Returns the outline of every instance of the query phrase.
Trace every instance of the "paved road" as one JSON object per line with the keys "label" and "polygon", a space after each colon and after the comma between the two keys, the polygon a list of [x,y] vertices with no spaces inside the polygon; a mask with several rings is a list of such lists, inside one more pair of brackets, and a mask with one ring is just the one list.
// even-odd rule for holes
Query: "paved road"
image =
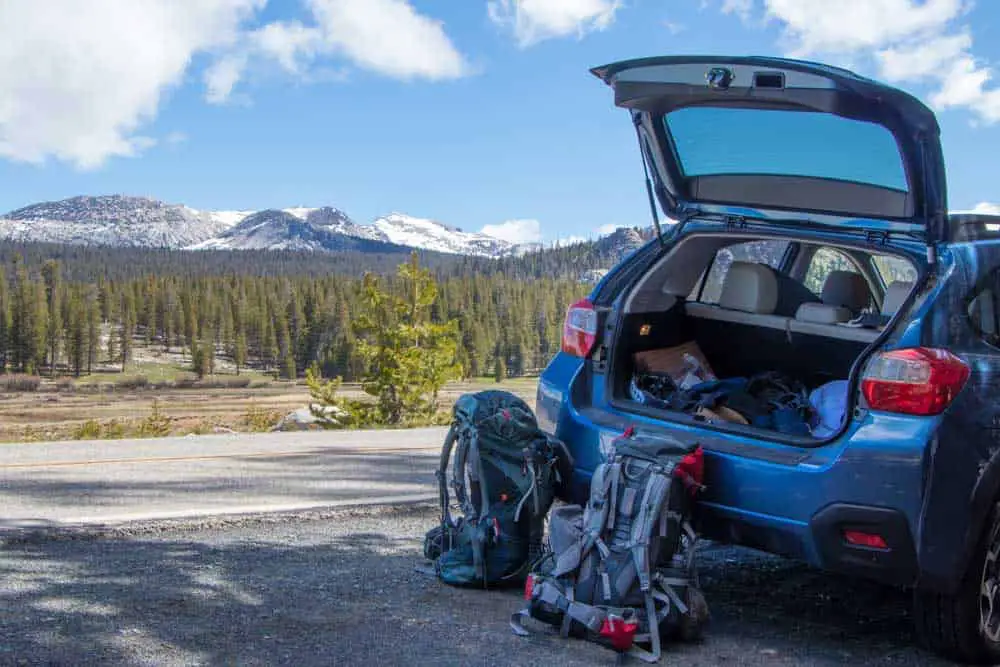
{"label": "paved road", "polygon": [[92,441],[0,445],[0,529],[91,524],[113,524],[126,521],[256,512],[290,511],[373,502],[395,503],[430,498],[434,494],[433,474],[445,429],[433,428],[403,431],[320,432],[184,437],[146,440]]}

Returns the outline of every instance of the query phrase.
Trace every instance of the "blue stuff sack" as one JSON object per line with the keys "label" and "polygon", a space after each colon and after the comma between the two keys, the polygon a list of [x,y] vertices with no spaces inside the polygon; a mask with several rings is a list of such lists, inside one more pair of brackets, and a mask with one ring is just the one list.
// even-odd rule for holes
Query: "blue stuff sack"
{"label": "blue stuff sack", "polygon": [[810,425],[812,437],[821,438],[830,437],[841,428],[846,417],[849,387],[849,383],[843,379],[822,385],[811,393],[809,400],[815,415]]}

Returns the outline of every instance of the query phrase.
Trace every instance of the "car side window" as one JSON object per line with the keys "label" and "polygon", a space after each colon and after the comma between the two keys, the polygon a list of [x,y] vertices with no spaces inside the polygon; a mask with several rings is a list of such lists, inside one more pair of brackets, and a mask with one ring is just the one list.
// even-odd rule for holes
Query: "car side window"
{"label": "car side window", "polygon": [[707,279],[703,273],[688,300],[717,305],[721,296],[724,281],[730,267],[734,261],[758,263],[777,269],[780,265],[789,245],[789,241],[762,240],[737,244],[720,249],[716,254],[708,270]]}
{"label": "car side window", "polygon": [[822,247],[814,253],[805,277],[804,284],[813,293],[818,296],[822,293],[823,287],[828,276],[835,271],[849,271],[855,273],[859,273],[855,264],[841,251],[827,247]]}
{"label": "car side window", "polygon": [[972,328],[984,341],[993,346],[1000,348],[1000,309],[998,283],[1000,283],[1000,273],[994,272],[987,283],[981,287],[969,304],[967,312]]}
{"label": "car side window", "polygon": [[912,282],[916,280],[917,276],[917,272],[914,266],[908,261],[897,257],[881,255],[873,255],[872,260],[882,280],[884,285],[888,286],[894,282]]}

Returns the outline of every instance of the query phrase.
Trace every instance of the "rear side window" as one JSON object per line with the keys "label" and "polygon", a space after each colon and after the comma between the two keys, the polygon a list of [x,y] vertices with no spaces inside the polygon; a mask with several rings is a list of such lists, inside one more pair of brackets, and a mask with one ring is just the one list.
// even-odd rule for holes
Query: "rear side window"
{"label": "rear side window", "polygon": [[833,271],[847,271],[855,273],[859,273],[856,266],[843,252],[827,247],[822,247],[814,253],[805,277],[805,286],[818,297],[821,293],[827,278]]}
{"label": "rear side window", "polygon": [[872,258],[875,266],[884,284],[887,286],[895,282],[914,282],[917,278],[917,272],[915,268],[909,261],[896,257],[880,255],[876,255]]}
{"label": "rear side window", "polygon": [[969,303],[967,313],[972,327],[983,340],[994,347],[1000,347],[1000,304],[997,299],[1000,295],[1000,274],[994,272]]}
{"label": "rear side window", "polygon": [[789,241],[761,240],[732,245],[718,251],[708,271],[707,279],[700,280],[689,297],[689,301],[698,301],[710,304],[717,304],[721,296],[724,281],[730,267],[734,261],[757,263],[764,264],[775,269],[779,268],[789,245]]}

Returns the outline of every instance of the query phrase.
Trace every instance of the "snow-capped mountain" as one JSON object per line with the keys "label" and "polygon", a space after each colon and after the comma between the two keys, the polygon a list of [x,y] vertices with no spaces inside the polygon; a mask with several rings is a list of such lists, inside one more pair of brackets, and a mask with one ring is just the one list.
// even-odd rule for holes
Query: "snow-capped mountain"
{"label": "snow-capped mountain", "polygon": [[358,225],[342,212],[334,208],[266,210],[251,214],[218,236],[207,241],[187,247],[192,250],[217,249],[234,250],[261,249],[274,250],[329,251],[398,252],[405,249],[380,239],[372,228]]}
{"label": "snow-capped mountain", "polygon": [[28,241],[101,245],[180,248],[205,241],[216,236],[229,228],[240,214],[234,212],[208,213],[143,197],[113,195],[109,196],[82,196],[55,202],[37,204],[13,211],[0,218],[0,237],[20,241]]}
{"label": "snow-capped mountain", "polygon": [[25,241],[132,247],[157,247],[181,249],[286,249],[329,251],[352,249],[372,252],[401,250],[400,246],[444,253],[496,257],[533,250],[535,246],[520,246],[480,233],[471,233],[431,220],[394,213],[366,225],[356,223],[344,212],[332,207],[272,209],[260,211],[204,211],[178,204],[170,204],[150,198],[119,195],[82,196],[60,201],[36,204],[0,216],[0,239]]}
{"label": "snow-capped mountain", "polygon": [[480,233],[471,233],[431,220],[412,217],[397,212],[373,221],[372,226],[384,240],[397,244],[445,253],[499,257],[510,253],[515,246],[511,243]]}

